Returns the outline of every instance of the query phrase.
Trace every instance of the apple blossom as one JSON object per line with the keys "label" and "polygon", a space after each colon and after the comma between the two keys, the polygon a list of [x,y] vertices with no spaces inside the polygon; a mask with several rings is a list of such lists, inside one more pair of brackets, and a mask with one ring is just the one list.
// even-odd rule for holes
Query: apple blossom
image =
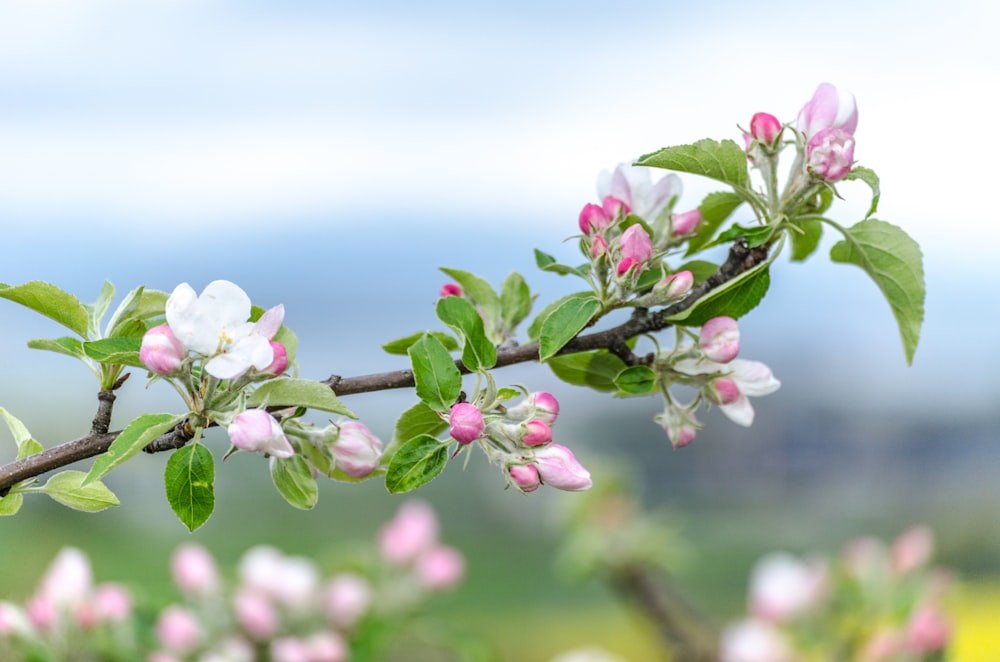
{"label": "apple blossom", "polygon": [[383,444],[364,424],[356,421],[347,421],[339,425],[339,434],[336,440],[329,446],[337,466],[346,474],[355,478],[363,478],[369,475],[378,468],[382,454]]}
{"label": "apple blossom", "polygon": [[389,562],[396,565],[405,565],[415,560],[420,554],[434,545],[438,539],[439,524],[434,511],[424,501],[414,500],[405,503],[400,507],[395,516],[382,527],[377,536],[378,549],[382,557]]}
{"label": "apple blossom", "polygon": [[176,337],[168,325],[162,324],[149,329],[143,336],[139,352],[139,357],[142,363],[153,372],[160,375],[170,375],[177,371],[184,359],[186,352],[183,346]]}
{"label": "apple blossom", "polygon": [[717,404],[732,404],[738,401],[741,395],[738,387],[734,381],[725,377],[720,377],[709,382],[705,391],[710,400]]}
{"label": "apple blossom", "polygon": [[169,605],[159,616],[156,623],[156,632],[157,638],[163,647],[174,653],[185,655],[195,650],[202,642],[203,634],[197,619],[191,611],[179,605]]}
{"label": "apple blossom", "polygon": [[663,297],[668,301],[682,296],[688,292],[694,284],[693,272],[685,270],[671,274],[660,281],[654,287],[654,293]]}
{"label": "apple blossom", "polygon": [[299,556],[287,556],[271,546],[262,545],[253,548],[244,554],[240,561],[238,569],[240,579],[246,587],[256,590],[284,606],[296,609],[300,609],[310,605],[319,588],[319,573],[315,566],[309,559]]}
{"label": "apple blossom", "polygon": [[589,235],[593,232],[602,230],[610,225],[613,218],[602,206],[593,203],[589,203],[584,206],[579,215],[579,225],[580,229],[585,235]]}
{"label": "apple blossom", "polygon": [[702,221],[703,217],[702,212],[697,208],[684,212],[672,214],[672,224],[671,228],[674,235],[686,235],[695,231]]}
{"label": "apple blossom", "polygon": [[935,605],[929,603],[921,606],[912,614],[906,628],[904,643],[904,648],[909,652],[921,655],[934,653],[944,649],[951,638],[951,625],[948,620]]}
{"label": "apple blossom", "polygon": [[748,396],[758,397],[774,393],[780,386],[780,382],[774,378],[770,368],[761,362],[739,359],[735,359],[725,364],[704,360],[687,359],[676,362],[673,366],[674,371],[693,376],[716,374],[727,377],[736,385],[740,395],[735,401],[718,405],[723,412],[731,421],[747,428],[753,423],[754,412]]}
{"label": "apple blossom", "polygon": [[606,239],[602,235],[596,234],[591,240],[590,249],[589,251],[592,259],[596,259],[602,256],[606,255],[610,252],[610,248]]}
{"label": "apple blossom", "polygon": [[749,597],[751,613],[757,618],[774,623],[785,622],[815,607],[823,597],[826,578],[826,567],[818,562],[806,562],[786,553],[772,553],[758,561],[751,574]]}
{"label": "apple blossom", "polygon": [[579,463],[572,452],[567,447],[553,443],[541,447],[534,450],[535,464],[542,483],[566,491],[581,491],[589,489],[592,485],[590,473]]}
{"label": "apple blossom", "polygon": [[530,393],[518,404],[507,409],[505,416],[509,420],[519,421],[527,419],[536,419],[553,426],[560,409],[558,400],[551,393],[540,391]]}
{"label": "apple blossom", "polygon": [[96,587],[92,599],[94,615],[98,622],[111,622],[120,623],[126,620],[132,613],[132,599],[126,588],[119,584],[113,583],[105,583]]}
{"label": "apple blossom", "polygon": [[373,587],[369,581],[364,577],[355,573],[345,572],[332,577],[325,590],[325,612],[333,624],[342,628],[351,628],[359,621],[372,605],[374,597]]}
{"label": "apple blossom", "polygon": [[703,353],[709,360],[719,363],[727,363],[732,360],[738,355],[740,347],[740,338],[738,324],[732,317],[720,316],[708,320],[702,327],[699,339],[699,346]]}
{"label": "apple blossom", "polygon": [[242,450],[260,453],[282,459],[294,456],[294,451],[277,420],[265,410],[257,409],[249,409],[235,416],[232,422],[226,429],[233,446]]}
{"label": "apple blossom", "polygon": [[541,484],[540,476],[537,468],[532,464],[513,464],[508,467],[508,472],[511,482],[523,493],[527,493],[535,491]]}
{"label": "apple blossom", "polygon": [[807,169],[815,175],[830,182],[841,180],[849,174],[854,161],[853,157],[855,142],[853,135],[842,129],[833,127],[824,129],[817,133],[809,140],[806,151]]}
{"label": "apple blossom", "polygon": [[485,423],[481,411],[474,405],[467,403],[458,403],[451,407],[449,415],[450,436],[463,445],[468,444],[480,438],[485,428]]}
{"label": "apple blossom", "polygon": [[601,206],[608,217],[613,221],[627,215],[630,210],[628,204],[613,196],[609,195],[603,198]]}
{"label": "apple blossom", "polygon": [[177,547],[170,559],[170,565],[172,577],[176,585],[186,594],[192,596],[206,596],[215,593],[219,586],[219,572],[214,559],[207,549],[200,545],[192,542],[186,542]]}
{"label": "apple blossom", "polygon": [[233,608],[236,619],[243,631],[251,638],[258,641],[264,641],[271,638],[280,630],[280,616],[275,605],[265,594],[251,587],[242,587],[233,597]]}
{"label": "apple blossom", "polygon": [[82,551],[73,547],[66,547],[61,550],[48,568],[40,583],[36,596],[42,596],[57,608],[74,608],[88,599],[92,584],[92,573],[90,561]]}
{"label": "apple blossom", "polygon": [[275,376],[279,376],[284,373],[288,366],[287,349],[283,344],[273,340],[269,342],[273,353],[273,359],[271,363],[261,371]]}
{"label": "apple blossom", "polygon": [[453,282],[445,283],[440,289],[439,294],[440,297],[453,296],[462,296],[463,292],[461,286]]}
{"label": "apple blossom", "polygon": [[807,141],[821,131],[830,128],[842,129],[849,134],[853,134],[856,129],[858,121],[858,113],[855,99],[852,94],[838,90],[835,86],[829,83],[822,83],[818,87],[810,101],[806,103],[799,113],[797,121],[797,127],[805,136]]}
{"label": "apple blossom", "polygon": [[465,561],[460,552],[452,547],[443,545],[437,545],[425,551],[417,558],[415,568],[418,580],[425,589],[435,591],[450,589],[460,582],[465,571]]}
{"label": "apple blossom", "polygon": [[612,172],[602,171],[598,178],[597,189],[599,198],[603,200],[609,195],[623,202],[632,213],[651,223],[666,210],[674,199],[680,196],[682,190],[681,181],[677,175],[672,173],[665,175],[653,184],[650,169],[642,166],[633,166],[627,163],[622,163]]}
{"label": "apple blossom", "polygon": [[682,448],[690,444],[694,439],[698,430],[701,426],[690,407],[682,407],[668,401],[665,411],[655,417],[656,422],[662,426],[674,449]]}
{"label": "apple blossom", "polygon": [[22,608],[11,602],[0,600],[0,638],[16,636],[22,637],[27,636],[31,633],[31,625],[25,612]]}
{"label": "apple blossom", "polygon": [[782,129],[782,123],[773,115],[762,112],[757,112],[752,118],[750,124],[750,134],[754,140],[761,144],[769,147],[773,147],[777,141]]}
{"label": "apple blossom", "polygon": [[768,623],[753,619],[747,619],[724,629],[719,658],[721,662],[792,662],[798,659],[793,653],[789,643],[781,631]]}
{"label": "apple blossom", "polygon": [[539,446],[551,442],[552,438],[552,431],[549,425],[537,419],[533,419],[524,424],[525,431],[521,439],[522,443],[528,446]]}

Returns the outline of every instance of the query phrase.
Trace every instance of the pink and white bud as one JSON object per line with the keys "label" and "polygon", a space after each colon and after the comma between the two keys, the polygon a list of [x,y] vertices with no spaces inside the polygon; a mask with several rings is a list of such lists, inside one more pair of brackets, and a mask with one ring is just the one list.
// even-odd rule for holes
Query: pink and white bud
{"label": "pink and white bud", "polygon": [[768,622],[779,623],[785,622],[816,607],[824,596],[826,588],[826,566],[819,562],[804,562],[786,553],[774,553],[766,556],[755,565],[750,582],[749,609],[755,617]]}
{"label": "pink and white bud", "polygon": [[193,597],[204,597],[216,593],[219,588],[219,573],[215,560],[206,548],[196,543],[188,542],[180,544],[171,556],[170,565],[173,580],[184,594]]}
{"label": "pink and white bud", "polygon": [[465,571],[465,560],[461,553],[453,547],[442,545],[437,545],[421,554],[417,559],[415,569],[417,578],[421,586],[427,590],[434,591],[443,591],[454,587],[461,581]]}
{"label": "pink and white bud", "polygon": [[549,425],[542,421],[535,419],[528,421],[525,425],[525,432],[521,438],[522,443],[528,446],[539,446],[551,442],[552,438],[552,431]]}
{"label": "pink and white bud", "polygon": [[270,343],[274,357],[271,363],[265,368],[261,372],[274,375],[279,376],[285,372],[288,366],[287,350],[283,344],[272,340]]}
{"label": "pink and white bud", "polygon": [[468,444],[480,438],[485,428],[485,423],[481,412],[478,407],[468,403],[458,403],[452,407],[449,415],[450,435],[461,444]]}
{"label": "pink and white bud", "polygon": [[608,255],[610,252],[610,248],[605,237],[599,234],[596,234],[592,237],[589,251],[592,259],[596,259],[602,256]]}
{"label": "pink and white bud", "polygon": [[528,464],[526,465],[509,465],[508,471],[511,481],[522,493],[529,493],[535,491],[541,484],[541,479],[538,471],[535,465]]}
{"label": "pink and white bud", "polygon": [[738,355],[740,347],[740,338],[738,324],[732,317],[720,316],[708,320],[702,327],[699,339],[699,346],[706,358],[717,363],[727,363],[731,361]]}
{"label": "pink and white bud", "polygon": [[684,295],[692,288],[694,281],[692,272],[688,270],[684,270],[670,275],[657,283],[654,287],[654,293],[663,297],[667,300],[675,299]]}
{"label": "pink and white bud", "polygon": [[855,143],[853,135],[840,128],[829,128],[816,133],[809,141],[806,152],[807,169],[816,176],[831,182],[840,180],[847,176],[852,169]]}
{"label": "pink and white bud", "polygon": [[602,204],[602,208],[607,216],[612,220],[622,218],[628,214],[630,210],[628,204],[613,196],[609,195],[604,197]]}
{"label": "pink and white bud", "polygon": [[731,379],[725,377],[721,377],[711,381],[706,385],[705,394],[712,403],[723,405],[727,405],[735,403],[739,400],[742,394],[737,384]]}
{"label": "pink and white bud", "polygon": [[672,214],[672,231],[674,235],[680,236],[689,234],[695,231],[702,221],[703,217],[702,212],[697,208],[684,212]]}
{"label": "pink and white bud", "polygon": [[162,646],[172,652],[183,656],[196,650],[202,642],[203,634],[200,626],[194,614],[188,609],[178,605],[170,605],[159,616],[156,623],[156,636]]}
{"label": "pink and white bud", "polygon": [[933,533],[928,526],[915,526],[906,531],[897,538],[892,545],[890,552],[890,560],[892,568],[897,576],[905,576],[925,566],[931,559],[934,549]]}
{"label": "pink and white bud", "polygon": [[42,593],[37,593],[26,602],[25,611],[31,625],[36,629],[44,632],[54,628],[57,624],[59,620],[59,609],[55,603],[46,595]]}
{"label": "pink and white bud", "polygon": [[105,583],[96,587],[92,600],[93,614],[98,623],[121,623],[128,619],[132,612],[132,600],[128,591],[123,585],[112,583]]}
{"label": "pink and white bud", "polygon": [[365,615],[372,605],[374,597],[374,593],[371,583],[364,577],[355,573],[345,572],[333,577],[327,585],[325,596],[325,611],[332,624],[339,628],[351,629]]}
{"label": "pink and white bud", "polygon": [[226,429],[231,442],[235,447],[245,451],[256,452],[282,459],[294,456],[294,450],[286,437],[280,424],[267,411],[260,409],[250,409],[235,416],[232,422]]}
{"label": "pink and white bud", "polygon": [[505,417],[510,420],[519,421],[527,419],[536,419],[549,425],[553,425],[558,415],[560,408],[558,401],[550,392],[531,392],[518,405],[508,408]]}
{"label": "pink and white bud", "polygon": [[720,662],[792,662],[798,659],[783,633],[771,624],[753,619],[747,619],[726,628],[723,634],[720,649]]}
{"label": "pink and white bud", "polygon": [[330,447],[332,454],[337,466],[346,474],[355,478],[362,478],[368,476],[379,467],[383,449],[383,443],[364,424],[354,421],[347,421],[339,425],[340,431],[337,439]]}
{"label": "pink and white bud", "polygon": [[175,373],[180,367],[184,359],[186,352],[183,346],[168,325],[162,324],[149,329],[143,336],[139,352],[139,358],[146,367],[153,372],[160,375],[169,375]]}
{"label": "pink and white bud", "polygon": [[535,464],[542,483],[566,491],[581,491],[589,489],[592,485],[591,474],[577,460],[572,452],[567,448],[559,444],[552,443],[534,450]]}
{"label": "pink and white bud", "polygon": [[433,546],[438,541],[439,524],[434,511],[424,501],[412,500],[403,504],[392,519],[381,528],[377,537],[377,546],[382,557],[390,563],[401,566],[411,563],[422,553]]}
{"label": "pink and white bud", "polygon": [[440,288],[439,295],[440,297],[455,296],[462,296],[463,292],[461,287],[458,283],[450,282],[445,284]]}
{"label": "pink and white bud", "polygon": [[609,226],[614,218],[600,205],[589,203],[584,206],[579,215],[579,225],[580,229],[585,235],[589,235],[593,232],[602,230]]}
{"label": "pink and white bud", "polygon": [[752,118],[750,124],[750,134],[754,140],[761,144],[772,148],[776,143],[782,130],[782,124],[776,117],[770,114],[762,112],[757,112]]}
{"label": "pink and white bud", "polygon": [[674,449],[682,448],[690,444],[694,439],[700,426],[692,411],[685,407],[681,407],[669,402],[664,412],[654,418],[662,426]]}
{"label": "pink and white bud", "polygon": [[852,135],[856,129],[858,121],[858,113],[855,99],[852,94],[838,90],[835,86],[829,83],[822,83],[818,87],[810,101],[806,103],[799,113],[797,121],[797,127],[805,136],[807,141],[823,130],[831,128],[841,129]]}
{"label": "pink and white bud", "polygon": [[912,613],[906,627],[904,646],[906,651],[919,655],[927,655],[943,650],[948,644],[952,635],[952,628],[950,622],[934,604],[924,604]]}
{"label": "pink and white bud", "polygon": [[247,636],[256,641],[266,641],[278,633],[281,623],[280,615],[274,603],[265,595],[256,589],[244,586],[233,595],[233,609],[236,621]]}
{"label": "pink and white bud", "polygon": [[627,260],[631,259],[635,263],[643,263],[649,261],[652,255],[652,243],[649,235],[643,227],[639,224],[633,224],[624,231],[619,239],[619,248],[620,254],[623,260]]}
{"label": "pink and white bud", "polygon": [[42,595],[57,608],[74,608],[89,599],[92,583],[92,569],[88,558],[79,548],[67,547],[61,550],[48,568],[41,581],[36,595]]}

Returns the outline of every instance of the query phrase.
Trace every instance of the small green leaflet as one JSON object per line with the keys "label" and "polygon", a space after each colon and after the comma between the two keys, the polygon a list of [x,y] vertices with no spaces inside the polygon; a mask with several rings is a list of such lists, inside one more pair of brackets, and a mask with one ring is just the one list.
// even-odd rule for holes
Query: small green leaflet
{"label": "small green leaflet", "polygon": [[277,490],[288,503],[297,509],[308,510],[313,508],[318,501],[318,487],[309,465],[300,455],[294,455],[287,459],[273,458],[270,464],[272,480]]}
{"label": "small green leaflet", "polygon": [[141,338],[117,337],[84,342],[82,346],[84,353],[90,358],[100,363],[116,364],[144,368],[146,366],[139,360],[139,352],[141,344]]}
{"label": "small green leaflet", "polygon": [[554,356],[583,329],[588,325],[601,308],[601,302],[593,296],[571,297],[564,301],[556,308],[549,313],[542,324],[539,339],[539,360],[544,361]]}
{"label": "small green leaflet", "polygon": [[666,319],[674,324],[686,326],[700,326],[711,318],[723,315],[738,319],[757,306],[768,290],[770,281],[769,272],[770,261],[773,257],[773,252],[769,259],[712,290],[687,309]]}
{"label": "small green leaflet", "polygon": [[501,306],[499,297],[493,287],[485,280],[471,273],[461,270],[441,267],[440,270],[451,277],[462,287],[464,295],[472,299],[475,304],[479,306],[482,311],[488,334],[498,329],[501,316]]}
{"label": "small green leaflet", "polygon": [[83,304],[88,314],[88,333],[87,337],[96,338],[101,336],[100,322],[106,312],[115,293],[115,289],[110,282],[105,281],[103,285],[97,301],[93,304]]}
{"label": "small green leaflet", "polygon": [[487,337],[483,321],[475,307],[466,299],[455,296],[448,296],[438,299],[436,306],[437,317],[463,339],[462,362],[471,371],[492,367],[496,362],[496,347]]}
{"label": "small green leaflet", "polygon": [[518,272],[512,272],[502,283],[500,296],[502,321],[505,328],[512,331],[522,321],[527,317],[531,310],[533,299],[525,279]]}
{"label": "small green leaflet", "polygon": [[30,433],[24,424],[17,418],[11,414],[4,408],[0,406],[0,415],[6,423],[11,433],[18,448],[16,459],[20,460],[35,454],[39,453],[43,450],[43,446],[37,441],[32,438]]}
{"label": "small green leaflet", "polygon": [[249,404],[253,407],[263,408],[272,407],[296,406],[339,414],[353,418],[357,417],[341,403],[330,387],[313,380],[289,378],[279,378],[266,382],[256,389],[249,399]]}
{"label": "small green leaflet", "polygon": [[431,481],[441,473],[447,463],[449,442],[443,442],[430,435],[420,435],[402,444],[390,461],[387,469],[385,481],[386,487],[390,493],[406,493]]}
{"label": "small green leaflet", "polygon": [[153,440],[170,430],[183,420],[185,416],[163,413],[142,415],[131,421],[112,443],[108,451],[96,458],[83,483],[84,486],[98,480],[136,454]]}
{"label": "small green leaflet", "polygon": [[175,451],[168,460],[164,475],[164,480],[167,499],[172,509],[183,524],[192,532],[204,524],[213,512],[215,503],[214,486],[215,468],[211,452],[202,443],[191,443]]}
{"label": "small green leaflet", "polygon": [[89,316],[87,308],[74,296],[52,284],[42,281],[31,281],[20,285],[12,286],[0,283],[0,296],[20,304],[45,316],[68,328],[84,338],[88,337]]}
{"label": "small green leaflet", "polygon": [[857,180],[862,181],[868,185],[872,191],[872,199],[870,207],[864,218],[869,219],[877,210],[880,197],[880,181],[878,176],[873,170],[862,167],[854,167],[844,179],[847,180]]}
{"label": "small green leaflet", "polygon": [[737,143],[729,139],[719,142],[709,139],[702,139],[693,144],[667,147],[639,158],[635,165],[650,166],[705,176],[744,189],[748,186],[749,180],[746,153]]}
{"label": "small green leaflet", "polygon": [[791,247],[790,260],[798,262],[803,261],[812,255],[818,247],[822,234],[822,221],[818,218],[807,217],[803,218],[799,217],[793,223],[794,227],[789,228],[786,233],[790,241]]}
{"label": "small green leaflet", "polygon": [[832,247],[830,255],[834,262],[853,264],[862,268],[873,280],[882,292],[889,304],[897,322],[907,363],[911,365],[919,339],[924,314],[925,288],[922,254],[918,244],[901,229],[894,225],[877,219],[869,219],[860,222],[849,228],[838,227],[846,238]]}
{"label": "small green leaflet", "polygon": [[396,422],[393,435],[392,445],[399,445],[404,441],[421,435],[436,436],[448,428],[448,423],[435,411],[422,402],[418,402],[402,413]]}
{"label": "small green leaflet", "polygon": [[422,339],[412,345],[408,351],[411,361],[418,397],[432,409],[439,411],[448,411],[457,398],[461,390],[461,374],[450,354],[438,340],[431,335],[425,334]]}
{"label": "small green leaflet", "polygon": [[51,477],[44,486],[37,489],[47,494],[54,500],[68,507],[85,512],[98,512],[112,506],[119,506],[119,499],[100,481],[83,484],[86,476],[83,472],[70,470],[62,472]]}
{"label": "small green leaflet", "polygon": [[534,248],[535,261],[537,266],[540,270],[552,272],[561,275],[565,275],[586,276],[590,269],[590,265],[586,264],[575,267],[558,263],[555,257]]}
{"label": "small green leaflet", "polygon": [[23,504],[23,494],[13,491],[12,491],[4,497],[0,497],[0,516],[8,516],[15,515],[20,509]]}
{"label": "small green leaflet", "polygon": [[614,384],[622,395],[645,395],[653,392],[657,390],[657,373],[647,366],[641,365],[636,365],[624,369],[614,378]]}
{"label": "small green leaflet", "polygon": [[[409,347],[422,338],[425,332],[417,332],[404,337],[383,344],[382,349],[390,354],[397,355],[407,355]],[[442,332],[427,332],[441,342],[449,352],[457,350],[459,346],[458,342],[451,336]]]}
{"label": "small green leaflet", "polygon": [[85,361],[86,357],[83,348],[83,342],[77,338],[69,337],[62,337],[57,339],[35,339],[28,341],[27,346],[30,348],[54,352],[71,356]]}

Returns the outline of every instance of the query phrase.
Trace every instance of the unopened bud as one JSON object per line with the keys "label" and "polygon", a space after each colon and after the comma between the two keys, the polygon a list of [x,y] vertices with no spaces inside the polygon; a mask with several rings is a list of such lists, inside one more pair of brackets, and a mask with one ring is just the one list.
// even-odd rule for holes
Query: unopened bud
{"label": "unopened bud", "polygon": [[227,427],[227,432],[233,445],[242,450],[261,453],[282,459],[294,456],[294,450],[284,434],[282,427],[267,411],[260,409],[250,409],[235,416],[232,423]]}
{"label": "unopened bud", "polygon": [[607,216],[612,220],[626,216],[630,210],[629,206],[619,198],[610,195],[605,197],[602,203],[602,208]]}
{"label": "unopened bud", "polygon": [[371,474],[379,466],[383,448],[381,440],[377,437],[362,423],[355,421],[347,421],[339,425],[340,430],[337,440],[331,445],[330,449],[338,467],[346,474],[355,478],[363,478]]}
{"label": "unopened bud", "polygon": [[449,415],[450,435],[461,444],[468,444],[480,438],[485,428],[485,423],[481,412],[478,407],[468,403],[458,403],[452,407]]}
{"label": "unopened bud", "polygon": [[262,372],[278,376],[284,373],[288,366],[287,350],[283,344],[273,340],[269,342],[273,352],[273,361]]}
{"label": "unopened bud", "polygon": [[177,371],[183,361],[185,354],[185,349],[167,324],[161,324],[150,329],[143,335],[139,353],[139,357],[143,364],[153,372],[160,375],[170,375]]}
{"label": "unopened bud", "polygon": [[534,451],[534,455],[538,472],[543,483],[561,490],[572,491],[581,491],[589,489],[592,485],[590,473],[579,463],[572,452],[564,446],[552,443],[544,446]]}
{"label": "unopened bud", "polygon": [[672,215],[672,231],[674,235],[687,235],[694,231],[702,221],[702,213],[698,208],[686,212],[676,213]]}
{"label": "unopened bud", "polygon": [[579,216],[579,226],[581,230],[585,235],[589,235],[593,232],[602,230],[611,224],[612,219],[602,206],[591,203],[587,203],[582,209]]}
{"label": "unopened bud", "polygon": [[661,296],[666,300],[670,300],[678,298],[687,293],[693,285],[694,281],[692,272],[688,270],[684,270],[670,275],[657,283],[654,287],[654,295]]}
{"label": "unopened bud", "polygon": [[461,286],[454,282],[450,282],[441,286],[439,293],[440,297],[455,296],[462,296],[463,292]]}
{"label": "unopened bud", "polygon": [[521,492],[526,493],[533,492],[540,486],[541,482],[538,470],[534,465],[529,464],[527,465],[511,465],[508,469],[511,481]]}
{"label": "unopened bud", "polygon": [[752,137],[758,142],[769,147],[774,146],[782,130],[781,122],[774,116],[770,114],[762,112],[758,112],[752,118],[750,124],[750,132]]}
{"label": "unopened bud", "polygon": [[702,327],[699,340],[699,346],[707,358],[718,363],[727,363],[731,361],[738,355],[740,347],[740,338],[738,324],[732,317],[720,316],[708,320]]}
{"label": "unopened bud", "polygon": [[526,430],[521,439],[522,443],[528,446],[539,446],[551,442],[552,438],[552,431],[549,425],[540,420],[535,419],[528,421],[525,425]]}

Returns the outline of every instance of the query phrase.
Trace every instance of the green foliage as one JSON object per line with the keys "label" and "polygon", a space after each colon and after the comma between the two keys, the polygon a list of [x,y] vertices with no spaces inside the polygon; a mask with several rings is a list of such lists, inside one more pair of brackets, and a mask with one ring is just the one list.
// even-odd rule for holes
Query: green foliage
{"label": "green foliage", "polygon": [[168,503],[181,522],[192,532],[205,523],[213,512],[215,503],[214,486],[215,469],[212,454],[202,443],[191,443],[174,452],[169,459],[165,468],[164,481]]}
{"label": "green foliage", "polygon": [[720,227],[744,201],[742,196],[732,192],[715,192],[707,194],[698,208],[702,215],[702,220],[694,232],[688,239],[688,248],[686,254],[690,256],[707,245]]}
{"label": "green foliage", "polygon": [[141,338],[127,338],[117,337],[84,342],[82,346],[84,354],[98,363],[102,363],[133,366],[133,367],[146,368],[139,358],[139,352],[141,344]]}
{"label": "green foliage", "polygon": [[614,379],[614,385],[622,395],[647,395],[656,391],[658,386],[657,373],[646,365],[629,366],[617,374]]}
{"label": "green foliage", "polygon": [[43,449],[42,445],[32,437],[25,425],[17,418],[12,415],[4,408],[0,406],[0,417],[2,417],[10,430],[18,449],[16,459],[20,460],[35,454],[40,453]]}
{"label": "green foliage", "polygon": [[555,257],[554,257],[535,248],[534,252],[536,264],[540,270],[552,272],[561,275],[566,275],[585,276],[589,271],[589,265],[585,264],[575,267],[558,263]]}
{"label": "green foliage", "polygon": [[331,388],[319,382],[307,379],[279,378],[262,383],[251,395],[248,402],[250,406],[259,408],[293,406],[297,406],[344,415],[353,418],[357,417],[341,403]]}
{"label": "green foliage", "polygon": [[108,451],[96,458],[89,472],[82,484],[86,485],[98,480],[136,454],[152,441],[171,429],[184,419],[184,416],[162,413],[142,415],[131,421],[112,443]]}
{"label": "green foliage", "polygon": [[63,337],[56,339],[35,339],[28,341],[27,346],[30,348],[50,351],[67,355],[82,360],[86,359],[86,355],[83,349],[83,342],[77,338],[69,337]]}
{"label": "green foliage", "polygon": [[588,387],[598,391],[609,392],[616,390],[615,379],[618,374],[628,366],[620,359],[606,350],[598,350],[589,352],[584,352],[555,356],[549,359],[547,363],[557,377],[570,384]]}
{"label": "green foliage", "polygon": [[734,225],[728,229],[717,237],[710,245],[716,245],[730,243],[736,240],[743,240],[745,244],[748,248],[753,248],[765,244],[771,237],[774,232],[774,228],[770,226],[748,226]]}
{"label": "green foliage", "polygon": [[0,516],[11,516],[16,514],[20,509],[23,504],[23,495],[19,492],[13,491],[6,495],[7,496],[0,497]]}
{"label": "green foliage", "polygon": [[397,446],[405,441],[421,435],[436,436],[448,428],[448,424],[437,412],[429,407],[423,402],[418,402],[402,413],[395,423],[392,445]]}
{"label": "green foliage", "polygon": [[68,507],[85,512],[98,512],[112,506],[119,506],[119,500],[104,484],[98,481],[86,481],[87,476],[83,472],[70,470],[56,474],[51,477],[44,486],[36,489],[47,494],[54,500]]}
{"label": "green foliage", "polygon": [[724,315],[737,319],[756,307],[765,295],[769,287],[769,272],[770,260],[764,262],[717,287],[701,298],[689,308],[682,312],[667,318],[671,323],[687,326],[700,326],[713,317]]}
{"label": "green foliage", "polygon": [[702,139],[693,144],[667,147],[639,158],[635,165],[655,167],[705,176],[731,185],[744,190],[749,184],[746,153],[736,142],[727,139],[720,142],[710,139]]}
{"label": "green foliage", "polygon": [[100,323],[104,315],[107,311],[116,290],[110,282],[105,281],[99,294],[98,299],[94,304],[83,304],[88,314],[88,330],[87,337],[94,338],[101,336]]}
{"label": "green foliage", "polygon": [[318,486],[308,463],[300,455],[294,455],[289,458],[273,458],[270,464],[270,468],[272,480],[278,491],[287,502],[294,507],[303,510],[308,510],[314,507],[318,501]]}
{"label": "green foliage", "polygon": [[491,368],[496,362],[496,347],[487,337],[483,320],[474,306],[464,298],[453,296],[439,298],[435,307],[438,318],[452,329],[463,340],[462,361],[467,368],[474,371],[483,368]]}
{"label": "green foliage", "polygon": [[793,222],[793,227],[786,232],[790,240],[792,261],[803,261],[813,254],[818,247],[822,234],[822,222],[819,218],[807,217],[800,217]]}
{"label": "green foliage", "polygon": [[439,411],[447,411],[456,400],[461,390],[461,373],[446,348],[433,336],[426,334],[410,347],[408,353],[410,357],[418,397],[432,409]]}
{"label": "green foliage", "polygon": [[406,493],[431,481],[441,473],[448,460],[448,450],[449,442],[443,442],[430,435],[423,434],[402,444],[390,461],[386,473],[385,484],[390,493]]}
{"label": "green foliage", "polygon": [[601,308],[600,300],[590,295],[567,298],[547,315],[542,323],[539,338],[539,357],[543,362],[552,357],[590,323]]}
{"label": "green foliage", "polygon": [[856,166],[849,173],[844,180],[860,180],[867,184],[872,190],[872,199],[870,207],[865,216],[866,219],[870,218],[877,210],[880,197],[880,180],[876,173],[872,170],[867,168]]}
{"label": "green foliage", "polygon": [[483,279],[471,273],[461,270],[441,267],[440,270],[450,276],[462,287],[464,295],[472,299],[475,304],[481,309],[486,328],[491,332],[499,328],[499,324],[501,317],[501,305],[499,296],[491,285]]}
{"label": "green foliage", "polygon": [[87,338],[90,316],[87,308],[77,298],[54,285],[43,281],[31,281],[14,287],[0,282],[0,296],[22,305],[51,319],[73,331],[83,338]]}
{"label": "green foliage", "polygon": [[[425,332],[417,332],[407,336],[388,342],[382,345],[382,349],[390,354],[397,355],[407,355],[409,347],[422,338]],[[427,333],[435,337],[450,352],[458,349],[459,345],[455,338],[446,333],[433,331]]]}
{"label": "green foliage", "polygon": [[505,328],[512,331],[529,315],[533,301],[529,287],[522,275],[512,271],[502,283],[500,296],[502,321]]}
{"label": "green foliage", "polygon": [[844,234],[845,239],[834,245],[831,250],[831,259],[835,262],[853,264],[862,268],[873,280],[882,292],[889,304],[897,322],[907,363],[911,364],[919,339],[924,313],[925,287],[921,252],[918,244],[901,229],[889,223],[875,219],[866,219],[849,228],[836,227]]}

